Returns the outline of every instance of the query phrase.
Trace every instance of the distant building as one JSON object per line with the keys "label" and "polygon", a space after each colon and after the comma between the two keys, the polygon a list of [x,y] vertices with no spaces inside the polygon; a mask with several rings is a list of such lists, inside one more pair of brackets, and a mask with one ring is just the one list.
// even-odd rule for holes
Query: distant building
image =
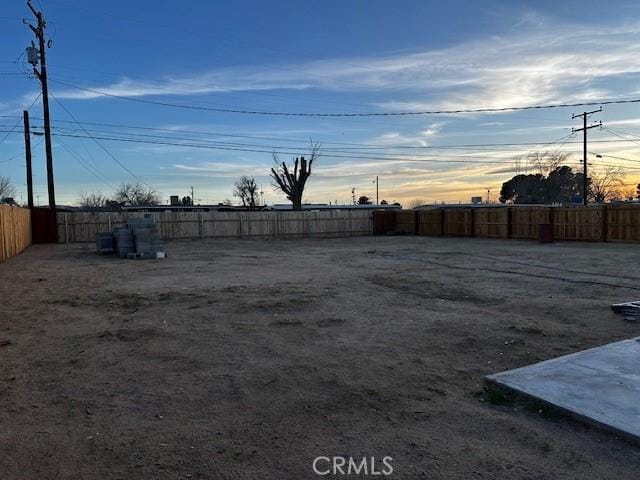
{"label": "distant building", "polygon": [[[165,204],[151,205],[112,207],[102,207],[92,208],[72,206],[58,206],[58,210],[63,211],[112,211],[135,212],[157,212],[174,211],[181,212],[204,211],[224,211],[228,212],[235,211],[251,211],[248,207],[227,205],[223,204],[207,205],[195,205],[185,204],[180,201],[178,204]],[[303,204],[303,210],[399,210],[402,208],[400,204],[389,204],[375,205],[371,204],[361,205],[339,205],[317,204]],[[292,204],[279,204],[268,206],[257,206],[254,211],[288,211],[292,210]]]}
{"label": "distant building", "polygon": [[[402,207],[398,204],[382,204],[378,205],[374,204],[360,204],[354,205],[350,204],[342,205],[314,204],[302,204],[302,210],[400,210]],[[292,210],[292,204],[275,204],[275,205],[263,207],[266,210],[270,210],[283,211]]]}

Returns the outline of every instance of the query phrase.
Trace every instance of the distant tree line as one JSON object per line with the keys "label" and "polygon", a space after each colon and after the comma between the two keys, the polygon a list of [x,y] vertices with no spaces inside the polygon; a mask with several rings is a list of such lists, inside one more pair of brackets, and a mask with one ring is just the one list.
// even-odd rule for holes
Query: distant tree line
{"label": "distant tree line", "polygon": [[156,191],[139,183],[123,183],[117,188],[112,197],[105,196],[100,193],[84,193],[80,195],[80,206],[87,208],[101,208],[118,209],[127,206],[143,206],[156,205],[160,204],[160,197]]}
{"label": "distant tree line", "polygon": [[[574,202],[583,197],[583,172],[574,172],[572,168],[566,164],[570,159],[570,154],[558,153],[540,152],[527,157],[527,161],[536,173],[518,174],[502,184],[499,201],[503,203],[526,204],[564,204]],[[636,197],[640,197],[640,184],[636,192],[624,190],[624,176],[621,168],[614,166],[606,166],[591,174],[587,179],[587,201],[599,203],[620,200],[630,200]]]}
{"label": "distant tree line", "polygon": [[5,176],[0,176],[0,203],[10,202],[14,197],[16,192],[15,189],[11,183],[10,178]]}

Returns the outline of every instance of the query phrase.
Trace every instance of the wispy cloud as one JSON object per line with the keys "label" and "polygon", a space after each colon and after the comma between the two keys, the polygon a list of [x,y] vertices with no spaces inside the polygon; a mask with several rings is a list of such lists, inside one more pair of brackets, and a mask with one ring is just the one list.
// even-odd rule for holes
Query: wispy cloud
{"label": "wispy cloud", "polygon": [[[266,67],[233,67],[186,75],[168,75],[157,81],[142,81],[126,77],[110,85],[86,85],[110,94],[137,97],[157,95],[198,95],[225,92],[318,89],[332,91],[352,91],[382,94],[388,99],[376,102],[377,107],[388,110],[414,110],[419,109],[521,105],[560,101],[595,100],[615,95],[599,83],[606,79],[640,74],[640,24],[612,26],[599,30],[573,25],[557,25],[541,21],[534,15],[521,20],[536,23],[537,28],[524,31],[519,27],[507,36],[486,38],[442,49],[375,57],[333,59]],[[98,94],[70,89],[56,92],[59,98],[96,99]],[[617,90],[617,97],[632,93]]]}

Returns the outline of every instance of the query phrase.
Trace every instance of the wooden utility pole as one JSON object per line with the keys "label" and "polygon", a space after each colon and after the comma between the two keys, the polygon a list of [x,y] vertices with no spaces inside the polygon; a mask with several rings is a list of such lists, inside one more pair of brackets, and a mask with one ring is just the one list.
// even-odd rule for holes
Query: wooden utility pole
{"label": "wooden utility pole", "polygon": [[[54,209],[56,208],[52,152],[51,133],[46,62],[46,56],[45,51],[47,46],[45,40],[45,33],[46,23],[42,12],[35,10],[30,0],[26,3],[38,21],[36,26],[26,23],[35,35],[38,41],[38,49],[33,46],[27,48],[27,55],[28,61],[32,64],[35,76],[40,80],[42,91],[46,159],[47,180],[49,208]],[[40,71],[37,67],[39,63]]]}
{"label": "wooden utility pole", "polygon": [[376,205],[379,205],[379,178],[380,177],[376,176]]}
{"label": "wooden utility pole", "polygon": [[28,200],[28,208],[32,210],[34,206],[33,197],[33,187],[32,164],[30,133],[30,127],[29,114],[27,110],[23,111],[24,131],[25,149],[26,171],[27,192]]}
{"label": "wooden utility pole", "polygon": [[583,128],[572,129],[573,133],[583,131],[583,205],[588,205],[588,169],[587,154],[588,156],[587,147],[587,131],[592,128],[601,127],[602,125],[601,121],[597,124],[587,126],[587,120],[588,116],[594,113],[602,112],[602,107],[598,108],[600,109],[589,112],[584,112],[581,114],[576,114],[572,115],[572,119],[583,117]]}

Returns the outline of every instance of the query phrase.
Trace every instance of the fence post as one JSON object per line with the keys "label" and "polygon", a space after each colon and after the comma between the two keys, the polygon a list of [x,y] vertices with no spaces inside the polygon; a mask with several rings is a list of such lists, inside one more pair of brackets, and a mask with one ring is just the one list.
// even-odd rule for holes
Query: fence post
{"label": "fence post", "polygon": [[470,208],[471,216],[470,225],[471,237],[475,237],[475,213],[476,209],[474,208]]}
{"label": "fence post", "polygon": [[440,231],[440,236],[444,237],[445,235],[445,214],[446,210],[444,208],[440,208],[440,227],[441,233]]}
{"label": "fence post", "polygon": [[240,213],[238,213],[238,217],[239,233],[239,238],[242,239],[243,237],[243,229],[242,218],[242,214]]}
{"label": "fence post", "polygon": [[601,241],[603,242],[607,242],[607,238],[608,218],[608,209],[607,205],[601,205],[600,208],[602,209],[601,234]]}
{"label": "fence post", "polygon": [[203,239],[205,238],[204,223],[204,212],[200,211],[199,214],[199,230],[200,238]]}
{"label": "fence post", "polygon": [[509,240],[512,236],[512,207],[506,207],[507,223],[507,237]]}
{"label": "fence post", "polygon": [[64,216],[65,224],[65,243],[67,243],[69,242],[68,233],[68,212],[65,212]]}
{"label": "fence post", "polygon": [[279,218],[278,211],[273,211],[274,225],[274,237],[277,239],[279,236]]}

